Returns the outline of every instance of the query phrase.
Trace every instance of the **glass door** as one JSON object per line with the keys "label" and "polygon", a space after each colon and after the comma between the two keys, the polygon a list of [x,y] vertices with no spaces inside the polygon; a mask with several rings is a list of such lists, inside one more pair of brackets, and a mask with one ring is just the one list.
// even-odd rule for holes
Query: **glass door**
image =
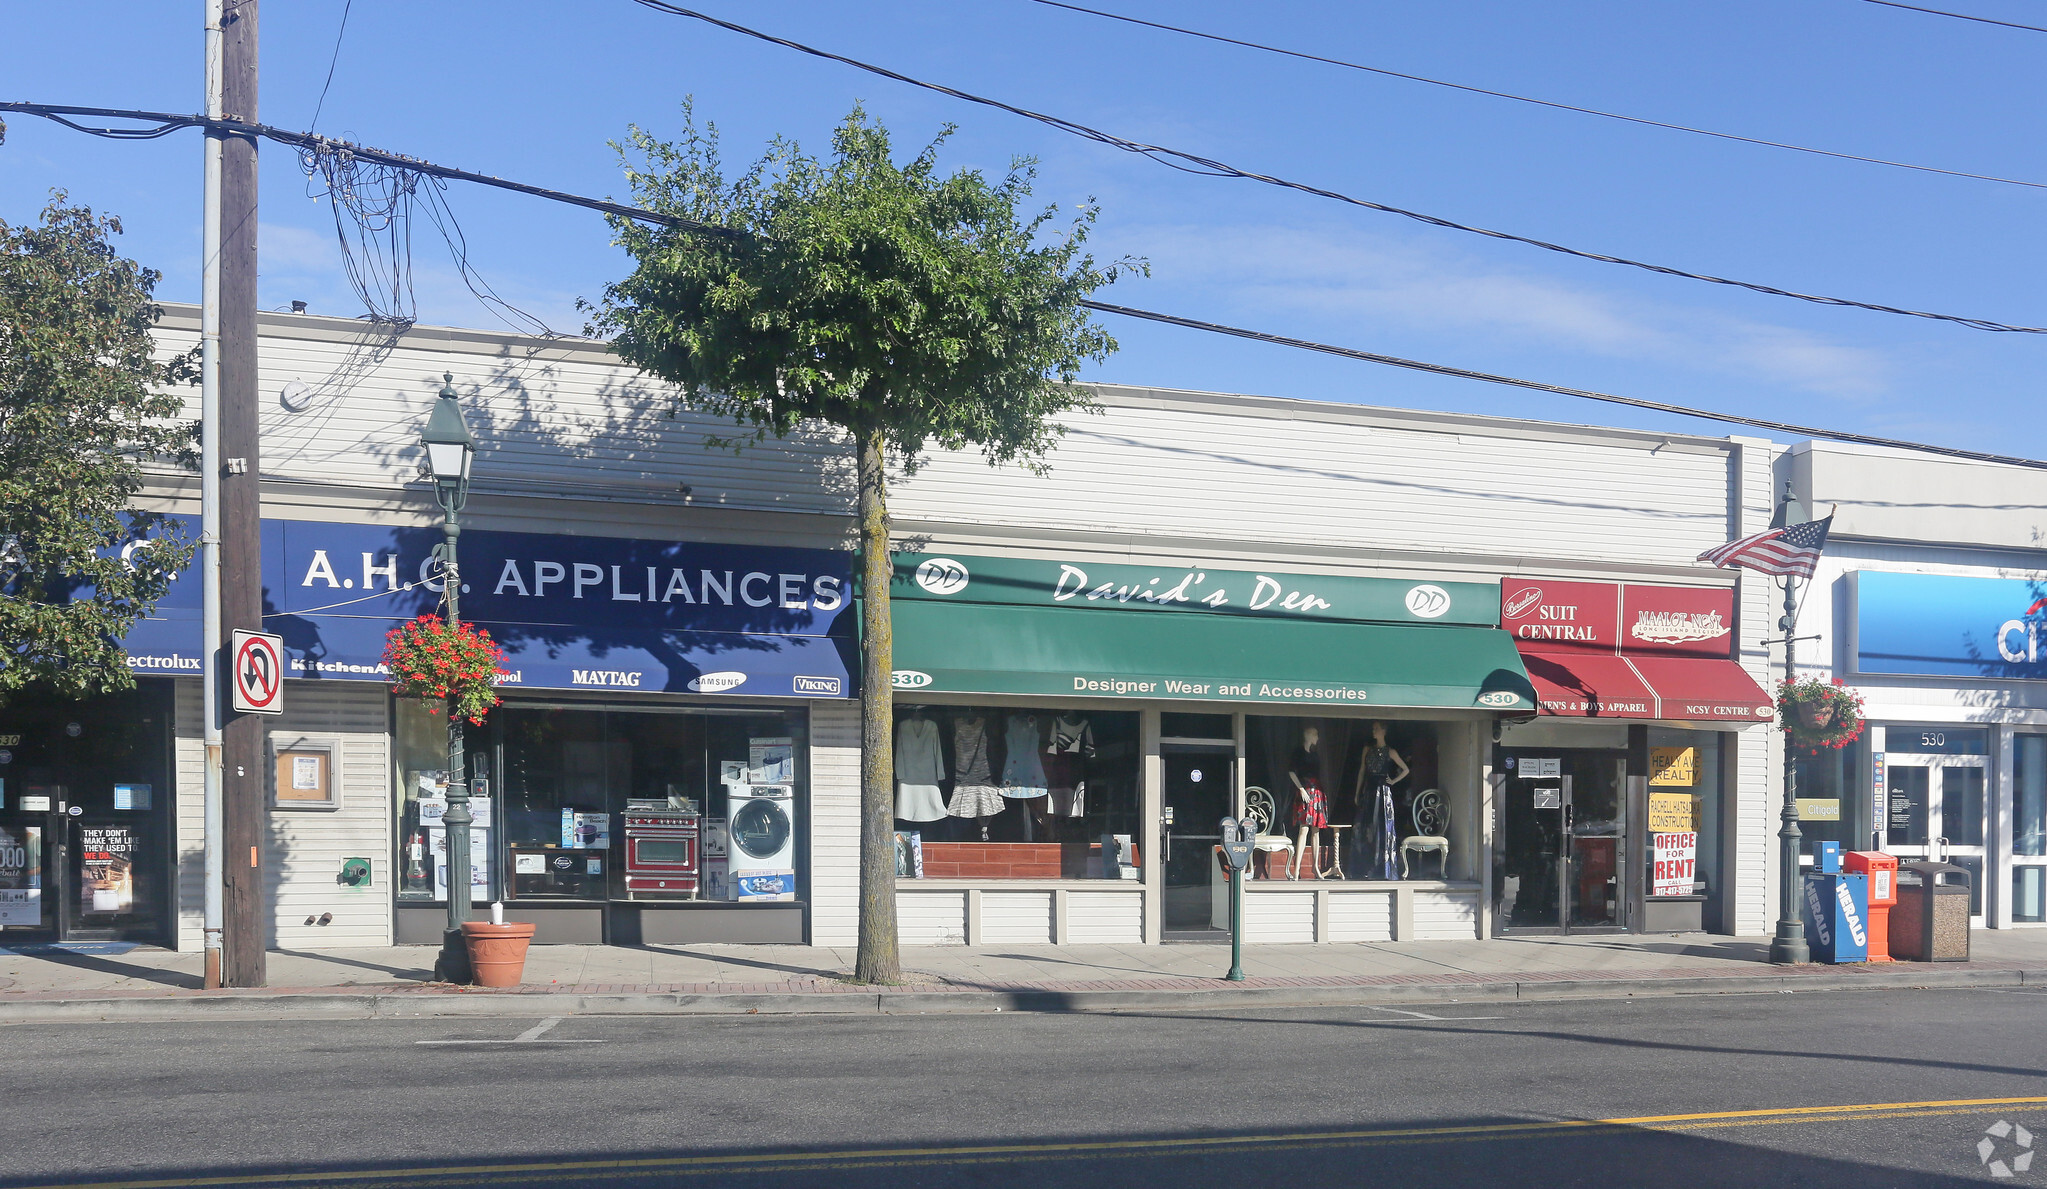
{"label": "glass door", "polygon": [[1213,849],[1221,842],[1220,821],[1233,810],[1234,749],[1211,748],[1182,750],[1175,748],[1162,755],[1163,770],[1161,840],[1164,863],[1164,886],[1161,904],[1163,928],[1170,931],[1217,930],[1227,927],[1215,921],[1216,885],[1221,881]]}
{"label": "glass door", "polygon": [[1608,751],[1554,750],[1543,752],[1516,752],[1502,757],[1506,777],[1498,915],[1503,932],[1612,932],[1627,927],[1626,867],[1627,811],[1624,755]]}
{"label": "glass door", "polygon": [[2019,924],[2047,923],[2047,735],[2021,734],[2014,736],[2011,829],[2008,850],[2012,863],[2012,922]]}
{"label": "glass door", "polygon": [[1886,851],[1905,861],[1932,859],[1964,867],[1971,875],[1971,915],[1981,925],[1984,897],[1987,755],[1941,755],[1886,752]]}

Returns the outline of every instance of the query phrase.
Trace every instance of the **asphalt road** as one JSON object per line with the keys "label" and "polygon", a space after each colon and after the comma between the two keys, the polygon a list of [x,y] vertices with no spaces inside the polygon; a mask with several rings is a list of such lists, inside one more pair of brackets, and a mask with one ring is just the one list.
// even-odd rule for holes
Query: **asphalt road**
{"label": "asphalt road", "polygon": [[1602,1186],[2047,1184],[2047,1158],[2031,1168],[2023,1139],[2047,1149],[2047,993],[1944,990],[1192,1013],[938,1015],[894,1017],[571,1017],[567,1019],[20,1024],[0,1028],[0,1184],[431,1186],[1099,1186],[1116,1189],[1197,1185]]}

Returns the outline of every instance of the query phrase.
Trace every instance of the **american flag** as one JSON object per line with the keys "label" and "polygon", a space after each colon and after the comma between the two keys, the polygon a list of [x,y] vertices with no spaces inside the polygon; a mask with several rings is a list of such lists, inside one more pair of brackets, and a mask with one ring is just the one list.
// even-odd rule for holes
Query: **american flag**
{"label": "american flag", "polygon": [[1696,560],[1710,562],[1719,567],[1737,566],[1773,575],[1811,579],[1826,541],[1833,516],[1824,519],[1771,529],[1736,540],[1702,553]]}

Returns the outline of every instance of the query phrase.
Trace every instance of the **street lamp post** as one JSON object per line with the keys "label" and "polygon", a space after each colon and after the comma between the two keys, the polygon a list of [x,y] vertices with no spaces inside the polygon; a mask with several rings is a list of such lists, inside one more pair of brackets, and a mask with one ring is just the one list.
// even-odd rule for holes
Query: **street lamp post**
{"label": "street lamp post", "polygon": [[[422,436],[429,471],[444,518],[442,543],[434,550],[441,563],[442,590],[450,630],[459,626],[459,597],[461,590],[458,562],[459,515],[465,505],[475,444],[457,403],[451,373],[444,373],[444,383]],[[443,822],[447,849],[448,885],[447,922],[442,953],[435,969],[440,981],[467,983],[472,976],[462,927],[471,911],[470,811],[461,722],[451,698],[448,709],[448,768]]]}
{"label": "street lamp post", "polygon": [[[1788,730],[1784,732],[1783,799],[1779,834],[1780,846],[1780,915],[1769,953],[1769,961],[1778,964],[1802,964],[1811,961],[1799,909],[1801,831],[1798,824],[1796,757]],[[1785,575],[1783,610],[1780,625],[1784,649],[1784,680],[1796,681],[1795,662],[1797,603],[1797,578]],[[1806,513],[1787,482],[1773,527],[1787,527],[1807,521]]]}

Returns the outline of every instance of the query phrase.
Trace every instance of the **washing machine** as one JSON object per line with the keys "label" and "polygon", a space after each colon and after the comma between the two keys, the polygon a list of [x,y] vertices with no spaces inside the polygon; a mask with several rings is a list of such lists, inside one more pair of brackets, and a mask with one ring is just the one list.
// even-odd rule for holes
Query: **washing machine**
{"label": "washing machine", "polygon": [[729,787],[726,829],[726,885],[728,899],[748,902],[793,901],[796,895],[795,849],[797,824],[792,785],[783,784],[751,784]]}

